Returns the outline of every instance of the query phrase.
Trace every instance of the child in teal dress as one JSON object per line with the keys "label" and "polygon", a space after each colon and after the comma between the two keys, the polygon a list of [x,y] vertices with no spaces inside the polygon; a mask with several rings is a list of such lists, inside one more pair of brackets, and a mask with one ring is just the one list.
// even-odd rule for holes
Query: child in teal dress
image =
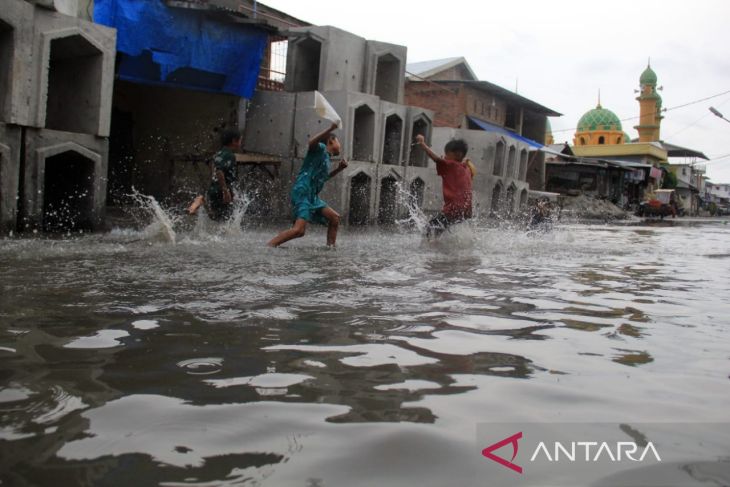
{"label": "child in teal dress", "polygon": [[295,221],[291,229],[281,232],[268,243],[269,246],[276,247],[290,240],[304,236],[307,223],[314,222],[328,225],[326,245],[334,247],[338,230],[340,215],[319,198],[319,194],[323,187],[325,182],[336,175],[347,167],[347,163],[343,158],[339,163],[338,167],[330,172],[330,156],[336,156],[340,154],[341,148],[340,142],[332,132],[338,127],[334,122],[327,130],[315,136],[309,141],[308,150],[297,178],[291,192],[291,199]]}

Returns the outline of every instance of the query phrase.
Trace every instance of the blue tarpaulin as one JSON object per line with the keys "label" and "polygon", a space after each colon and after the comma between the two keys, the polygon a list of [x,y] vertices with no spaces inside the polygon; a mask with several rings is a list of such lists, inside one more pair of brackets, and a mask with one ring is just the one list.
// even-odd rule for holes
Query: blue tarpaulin
{"label": "blue tarpaulin", "polygon": [[118,75],[120,79],[143,83],[161,84],[184,88],[229,93],[250,99],[256,86],[261,62],[268,37],[264,30],[253,27],[233,24],[207,18],[203,11],[167,7],[161,0],[96,0],[94,4],[94,21],[117,29]]}
{"label": "blue tarpaulin", "polygon": [[510,137],[523,142],[537,149],[542,149],[544,145],[522,136],[508,130],[502,127],[497,126],[476,118],[468,116],[468,119],[483,130],[498,133]]}

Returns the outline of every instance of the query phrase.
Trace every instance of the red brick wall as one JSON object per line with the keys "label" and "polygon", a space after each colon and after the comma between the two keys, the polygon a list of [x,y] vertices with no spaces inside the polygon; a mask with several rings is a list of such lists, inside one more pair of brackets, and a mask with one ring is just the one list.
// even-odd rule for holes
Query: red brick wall
{"label": "red brick wall", "polygon": [[[500,100],[492,95],[481,90],[469,87],[465,87],[466,94],[466,115],[472,116],[495,124],[504,127],[506,111],[506,103]],[[494,100],[494,106],[491,105]]]}
{"label": "red brick wall", "polygon": [[457,128],[461,126],[465,110],[465,99],[464,90],[456,86],[443,87],[442,85],[437,85],[426,82],[410,82],[406,82],[405,93],[405,104],[425,108],[435,112],[435,117],[433,125],[437,127],[450,127]]}
{"label": "red brick wall", "polygon": [[[442,127],[463,128],[465,116],[469,115],[504,127],[507,106],[505,102],[483,91],[466,86],[460,86],[452,84],[448,86],[431,84],[427,82],[417,82],[407,81],[405,88],[405,104],[417,106],[435,111],[434,127]],[[494,99],[494,106],[491,105]]]}

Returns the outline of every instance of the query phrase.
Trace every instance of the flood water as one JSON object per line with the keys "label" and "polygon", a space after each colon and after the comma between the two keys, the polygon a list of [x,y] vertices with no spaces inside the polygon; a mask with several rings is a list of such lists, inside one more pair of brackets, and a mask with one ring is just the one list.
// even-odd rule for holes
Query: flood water
{"label": "flood water", "polygon": [[476,426],[485,422],[727,422],[730,400],[730,224],[716,223],[637,225],[564,225],[545,235],[527,236],[522,231],[486,228],[460,228],[436,244],[424,244],[417,234],[404,231],[341,231],[336,252],[325,249],[323,230],[314,228],[306,237],[277,250],[263,247],[278,228],[231,231],[187,229],[167,238],[147,229],[48,239],[0,239],[0,485],[112,485],[437,486],[492,485],[478,473],[481,449]]}

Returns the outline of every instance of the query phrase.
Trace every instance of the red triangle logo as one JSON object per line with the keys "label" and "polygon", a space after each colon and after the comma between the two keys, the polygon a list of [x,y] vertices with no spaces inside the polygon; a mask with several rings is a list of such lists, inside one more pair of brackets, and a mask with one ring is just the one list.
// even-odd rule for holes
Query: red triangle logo
{"label": "red triangle logo", "polygon": [[[523,437],[523,433],[519,432],[498,442],[493,444],[482,450],[482,455],[491,460],[495,461],[501,465],[521,474],[523,473],[523,468],[513,463],[512,463],[518,452],[518,440]],[[512,444],[513,452],[512,458],[509,461],[492,453],[497,450],[508,444]]]}

